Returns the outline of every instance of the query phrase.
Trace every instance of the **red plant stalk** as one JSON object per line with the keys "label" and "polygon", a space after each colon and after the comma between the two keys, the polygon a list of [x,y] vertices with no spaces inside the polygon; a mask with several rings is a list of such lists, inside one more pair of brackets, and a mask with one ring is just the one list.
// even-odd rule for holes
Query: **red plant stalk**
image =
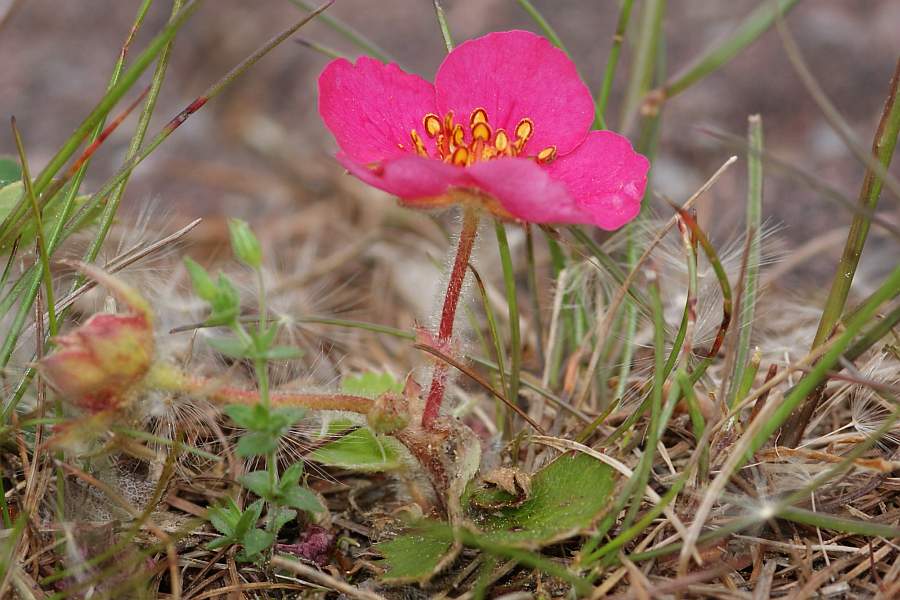
{"label": "red plant stalk", "polygon": [[[479,217],[475,209],[466,207],[464,210],[462,227],[459,238],[455,260],[449,278],[436,339],[438,349],[446,349],[452,341],[454,323],[466,273],[477,233]],[[434,422],[439,415],[445,392],[448,374],[448,366],[441,361],[435,365],[428,395],[421,422],[424,429],[432,430]]]}

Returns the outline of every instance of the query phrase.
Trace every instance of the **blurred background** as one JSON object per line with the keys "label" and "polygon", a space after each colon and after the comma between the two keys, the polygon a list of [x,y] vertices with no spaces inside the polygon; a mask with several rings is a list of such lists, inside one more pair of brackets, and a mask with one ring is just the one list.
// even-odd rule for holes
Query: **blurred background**
{"label": "blurred background", "polygon": [[[136,171],[124,200],[123,214],[136,214],[148,206],[175,225],[195,216],[207,217],[193,243],[219,240],[224,216],[240,216],[256,224],[264,235],[276,228],[306,227],[311,208],[360,227],[378,221],[393,201],[349,179],[331,157],[335,147],[316,112],[316,77],[329,58],[294,40],[282,45],[178,130]],[[672,100],[666,108],[653,176],[656,189],[681,202],[735,150],[706,133],[710,128],[743,136],[748,114],[763,115],[767,150],[855,199],[863,170],[822,116],[789,63],[777,31],[772,30],[717,73]],[[0,0],[0,15],[7,14],[0,36],[0,114],[17,118],[34,172],[44,163],[100,97],[139,4],[138,0]],[[806,0],[786,19],[816,77],[865,147],[869,146],[900,46],[900,3],[895,0]],[[305,12],[292,0],[218,0],[205,3],[179,34],[151,134],[233,66]],[[430,0],[338,0],[329,12],[364,33],[404,67],[431,79],[445,51]],[[844,231],[850,214],[830,204],[807,186],[770,168],[767,172],[764,211],[790,249],[799,249],[817,237],[812,260],[798,270],[817,281],[819,265],[829,274],[845,233],[837,234],[835,243],[822,242],[831,230]],[[615,0],[534,0],[561,36],[593,90],[598,90],[619,9]],[[678,72],[758,5],[758,0],[678,0],[669,4],[665,28],[668,73]],[[495,30],[537,27],[514,0],[444,0],[450,27],[457,42]],[[705,225],[723,237],[739,230],[743,216],[745,161],[738,163],[698,206]],[[132,116],[99,152],[84,189],[93,190],[119,165],[135,122]],[[315,22],[299,31],[301,36],[351,56],[359,51],[322,23]],[[634,52],[626,41],[607,117],[612,128],[619,128],[624,81]],[[136,54],[167,21],[171,3],[156,1],[131,51]],[[0,127],[0,154],[16,154],[8,127]],[[898,205],[889,197],[880,207],[886,219],[898,222]],[[639,24],[639,1],[630,26]]]}

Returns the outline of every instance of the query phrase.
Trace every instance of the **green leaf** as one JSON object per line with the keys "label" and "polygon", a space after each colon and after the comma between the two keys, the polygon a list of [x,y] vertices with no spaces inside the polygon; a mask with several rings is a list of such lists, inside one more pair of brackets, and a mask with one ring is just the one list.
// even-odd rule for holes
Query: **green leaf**
{"label": "green leaf", "polygon": [[198,263],[189,257],[184,257],[184,263],[187,271],[192,281],[195,293],[202,299],[211,302],[215,299],[218,292],[218,288],[212,280],[206,270]]}
{"label": "green leaf", "polygon": [[238,359],[245,358],[250,358],[252,353],[250,348],[245,342],[233,337],[209,337],[206,342],[216,351],[225,356]]}
{"label": "green leaf", "polygon": [[281,481],[279,482],[280,490],[284,491],[293,486],[298,485],[304,471],[303,464],[302,462],[296,462],[286,469],[281,475]]}
{"label": "green leaf", "polygon": [[580,453],[560,457],[536,473],[531,480],[532,488],[530,496],[519,506],[490,511],[473,508],[471,516],[481,529],[485,538],[498,543],[532,546],[542,546],[571,536],[587,528],[608,508],[614,485],[614,472],[611,467],[588,456]]}
{"label": "green leaf", "polygon": [[239,560],[248,561],[252,561],[259,557],[262,552],[267,549],[275,542],[275,534],[256,528],[249,531],[241,540],[244,549],[239,555]]}
{"label": "green leaf", "polygon": [[232,249],[236,257],[246,265],[256,270],[261,267],[262,257],[262,253],[259,241],[253,233],[247,222],[232,217],[228,222]]}
{"label": "green leaf", "polygon": [[240,511],[234,503],[233,499],[227,498],[225,506],[212,506],[208,511],[207,516],[210,522],[216,530],[227,536],[233,536],[235,528],[241,516]]}
{"label": "green leaf", "polygon": [[297,407],[280,407],[271,411],[270,424],[270,431],[282,433],[295,424],[302,420],[306,415],[306,409]]}
{"label": "green leaf", "polygon": [[296,360],[302,356],[302,351],[298,348],[287,346],[276,346],[267,349],[266,351],[261,354],[260,358],[271,361],[286,360]]}
{"label": "green leaf", "polygon": [[324,509],[315,494],[307,488],[297,485],[286,491],[282,498],[283,504],[291,507],[310,512],[322,512]]}
{"label": "green leaf", "polygon": [[272,490],[270,476],[269,472],[264,470],[257,470],[238,477],[238,481],[242,486],[251,491],[259,497],[271,500],[275,495]]}
{"label": "green leaf", "polygon": [[206,544],[205,547],[210,550],[214,550],[228,546],[237,542],[231,536],[223,536],[214,539]]}
{"label": "green leaf", "polygon": [[0,188],[10,183],[20,181],[22,177],[21,169],[17,160],[8,156],[0,156]]}
{"label": "green leaf", "polygon": [[296,517],[297,513],[295,510],[281,507],[271,507],[272,530],[275,535],[288,523]]}
{"label": "green leaf", "polygon": [[402,393],[404,385],[403,382],[397,380],[388,373],[384,373],[367,372],[356,376],[349,376],[344,378],[342,382],[342,393],[347,394],[375,398],[387,392]]}
{"label": "green leaf", "polygon": [[453,537],[446,531],[450,528],[442,524],[434,524],[425,528],[398,536],[393,540],[377,544],[376,548],[384,556],[388,569],[382,578],[386,581],[399,582],[427,580],[437,569],[441,562],[451,549]]}
{"label": "green leaf", "polygon": [[243,512],[234,530],[234,536],[238,539],[242,539],[246,534],[258,521],[262,511],[264,501],[260,499],[249,505]]}
{"label": "green leaf", "polygon": [[273,451],[277,448],[278,437],[274,436],[266,432],[250,432],[241,436],[236,448],[237,454],[242,457],[247,457],[261,455],[265,455]]}
{"label": "green leaf", "polygon": [[224,407],[224,411],[234,423],[240,427],[252,430],[258,430],[263,425],[268,422],[268,415],[260,415],[260,405],[244,405],[237,404],[233,405],[228,405]]}
{"label": "green leaf", "polygon": [[357,471],[370,472],[394,470],[403,466],[402,458],[404,454],[403,447],[394,438],[387,436],[378,436],[370,429],[366,427],[361,427],[344,436],[320,447],[310,454],[310,459],[323,464]]}

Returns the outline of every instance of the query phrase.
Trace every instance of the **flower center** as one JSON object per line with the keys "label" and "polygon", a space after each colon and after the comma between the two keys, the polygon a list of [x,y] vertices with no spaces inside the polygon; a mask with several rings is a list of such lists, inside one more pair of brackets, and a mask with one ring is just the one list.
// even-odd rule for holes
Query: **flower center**
{"label": "flower center", "polygon": [[[437,156],[440,160],[459,166],[467,166],[479,161],[489,160],[500,157],[526,157],[525,148],[534,131],[533,122],[528,118],[524,118],[519,121],[511,135],[502,128],[495,129],[490,125],[485,108],[477,108],[470,115],[468,136],[462,124],[454,122],[453,112],[449,111],[442,119],[434,113],[427,113],[423,119],[424,132],[430,138],[435,140]],[[549,163],[556,158],[557,151],[556,146],[548,146],[532,157],[541,164]],[[418,131],[414,129],[409,132],[413,145],[419,156],[430,157]]]}

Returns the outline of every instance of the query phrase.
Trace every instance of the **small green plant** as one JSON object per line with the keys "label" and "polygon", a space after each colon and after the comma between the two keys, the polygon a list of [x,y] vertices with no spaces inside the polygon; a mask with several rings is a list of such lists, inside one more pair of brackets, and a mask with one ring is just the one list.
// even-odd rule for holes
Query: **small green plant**
{"label": "small green plant", "polygon": [[[240,484],[260,498],[242,512],[230,497],[227,504],[210,510],[210,522],[223,535],[208,546],[215,549],[232,543],[244,546],[238,560],[257,561],[265,550],[272,547],[281,528],[297,516],[297,511],[318,512],[324,509],[314,494],[301,484],[303,463],[294,463],[279,476],[275,454],[280,439],[305,416],[307,410],[297,407],[271,407],[268,374],[268,361],[294,359],[300,354],[295,348],[275,345],[280,325],[267,323],[266,298],[262,270],[262,254],[261,245],[246,222],[232,218],[229,223],[232,250],[238,260],[255,272],[257,284],[259,321],[251,324],[241,322],[240,296],[233,282],[222,273],[215,281],[202,266],[187,257],[185,263],[197,294],[210,305],[210,313],[203,325],[228,327],[233,336],[210,340],[210,345],[220,353],[231,358],[252,362],[259,387],[259,402],[253,405],[237,404],[226,406],[224,411],[236,425],[247,430],[240,438],[235,452],[243,458],[265,456],[266,469],[247,473],[238,479]],[[265,529],[255,528],[262,514],[264,502],[268,505]]]}

